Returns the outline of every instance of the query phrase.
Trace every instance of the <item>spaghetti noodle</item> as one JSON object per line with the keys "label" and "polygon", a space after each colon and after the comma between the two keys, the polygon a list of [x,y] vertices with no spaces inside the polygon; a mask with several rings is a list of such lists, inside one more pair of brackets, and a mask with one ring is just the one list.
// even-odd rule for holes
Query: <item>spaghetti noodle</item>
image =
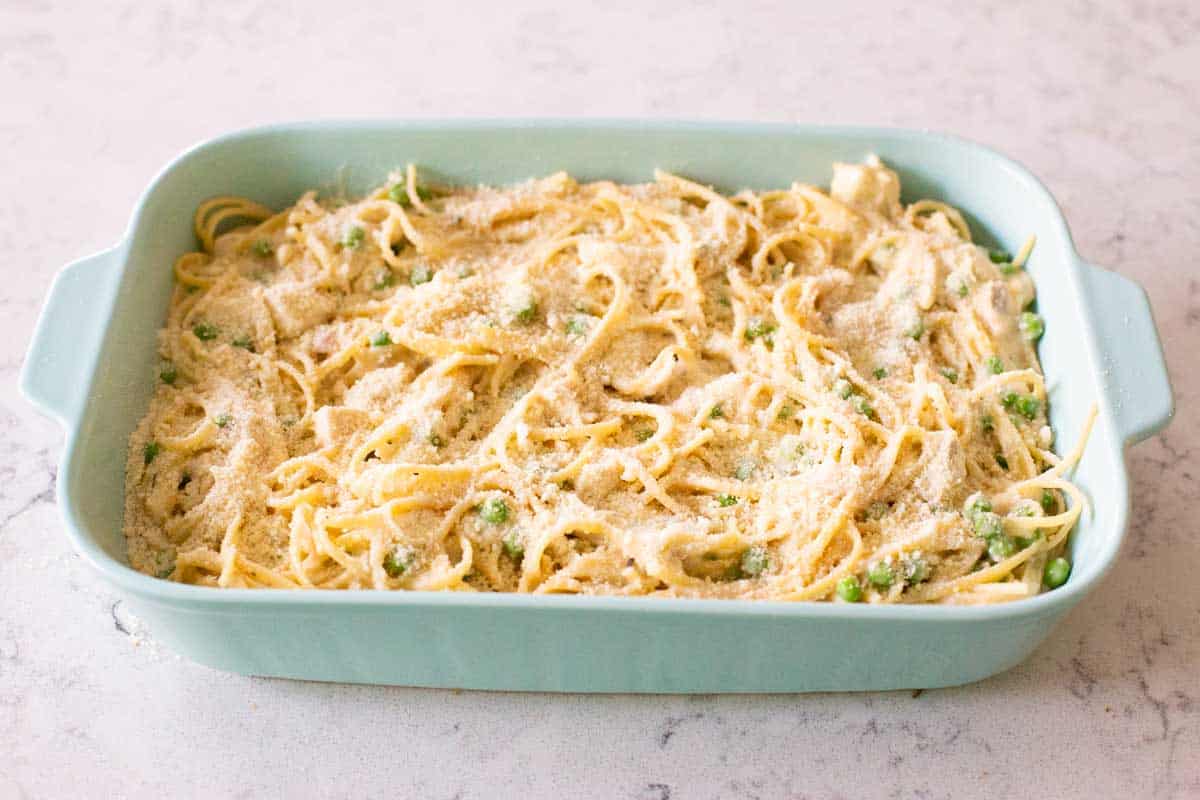
{"label": "spaghetti noodle", "polygon": [[977,247],[959,211],[930,199],[902,207],[898,177],[873,157],[861,165],[837,164],[829,193],[807,186],[729,196],[665,172],[645,185],[581,184],[563,173],[505,188],[422,187],[413,166],[356,203],[309,193],[280,214],[242,198],[214,198],[199,207],[194,226],[203,250],[180,257],[167,323],[160,335],[161,381],[128,455],[125,527],[131,564],[148,574],[209,586],[503,591],[888,602],[990,603],[1038,593],[1046,561],[1060,553],[1084,503],[1064,474],[1080,455],[1057,458],[1045,414],[1045,389],[1034,347],[1042,321],[1028,310],[1034,287],[1021,266],[1033,242],[1015,260]]}

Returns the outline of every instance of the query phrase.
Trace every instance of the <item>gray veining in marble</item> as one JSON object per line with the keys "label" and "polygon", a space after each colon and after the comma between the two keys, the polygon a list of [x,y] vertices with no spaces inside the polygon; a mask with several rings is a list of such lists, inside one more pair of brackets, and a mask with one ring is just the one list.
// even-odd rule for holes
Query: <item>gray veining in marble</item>
{"label": "gray veining in marble", "polygon": [[[699,798],[1200,797],[1200,416],[1197,409],[1200,315],[1200,6],[1187,0],[1032,2],[659,3],[641,12],[610,3],[549,2],[380,4],[373,10],[326,2],[77,3],[11,0],[0,2],[0,698],[0,797],[494,797]],[[60,265],[118,240],[137,195],[160,166],[192,142],[237,127],[295,118],[538,114],[679,117],[908,125],[955,132],[995,147],[1026,163],[1061,201],[1083,255],[1141,281],[1152,297],[1175,381],[1179,413],[1173,427],[1130,452],[1135,523],[1116,569],[1024,665],[971,687],[911,694],[721,697],[544,696],[326,685],[242,678],[195,666],[163,650],[65,544],[51,489],[62,435],[18,396],[14,381],[43,295]]]}

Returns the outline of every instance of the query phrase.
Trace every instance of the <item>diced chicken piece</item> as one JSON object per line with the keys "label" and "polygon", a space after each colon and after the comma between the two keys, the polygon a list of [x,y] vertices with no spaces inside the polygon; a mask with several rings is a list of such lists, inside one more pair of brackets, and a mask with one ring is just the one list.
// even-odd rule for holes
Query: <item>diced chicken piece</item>
{"label": "diced chicken piece", "polygon": [[874,302],[858,302],[842,306],[833,313],[829,329],[845,343],[847,352],[858,369],[867,375],[879,364],[897,364],[905,360],[904,349],[905,336],[897,335],[898,330],[911,325],[911,312],[897,316],[898,312],[891,307],[882,312]]}
{"label": "diced chicken piece", "polygon": [[581,470],[575,482],[576,495],[584,502],[593,505],[600,505],[605,497],[619,490],[622,485],[620,477],[623,465],[609,452],[596,461],[588,464]]}
{"label": "diced chicken piece", "polygon": [[883,166],[877,157],[871,155],[865,164],[835,163],[830,195],[836,199],[861,211],[878,214],[889,219],[897,219],[901,212],[900,199],[900,182],[895,172]]}
{"label": "diced chicken piece", "polygon": [[921,459],[921,470],[912,487],[920,497],[932,505],[941,505],[950,493],[966,479],[965,457],[956,435],[951,431],[927,432],[923,440]]}
{"label": "diced chicken piece", "polygon": [[1010,286],[1006,282],[992,281],[975,294],[974,307],[994,340],[995,353],[1009,369],[1020,369],[1028,364],[1028,347],[1019,330],[1019,312],[1024,304],[1024,285],[1019,281]]}
{"label": "diced chicken piece", "polygon": [[264,294],[278,333],[281,338],[294,338],[305,331],[328,321],[337,308],[337,299],[329,294],[315,290],[309,285],[298,283],[279,283],[266,289]]}
{"label": "diced chicken piece", "polygon": [[1031,277],[1022,270],[1008,279],[1009,289],[1016,308],[1025,308],[1033,302],[1035,295],[1035,288]]}
{"label": "diced chicken piece", "polygon": [[978,293],[975,303],[976,310],[994,336],[1001,336],[1010,332],[1015,324],[1013,311],[1011,309],[1012,299],[1005,285],[999,282],[993,282],[986,285],[985,290]]}
{"label": "diced chicken piece", "polygon": [[311,350],[318,355],[330,355],[337,351],[338,347],[338,336],[336,330],[332,327],[328,326],[324,326],[315,330],[312,336]]}

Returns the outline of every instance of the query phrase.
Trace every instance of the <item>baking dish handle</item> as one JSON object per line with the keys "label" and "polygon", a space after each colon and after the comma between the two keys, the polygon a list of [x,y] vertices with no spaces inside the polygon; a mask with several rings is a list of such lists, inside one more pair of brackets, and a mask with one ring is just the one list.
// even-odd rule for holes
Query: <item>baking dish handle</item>
{"label": "baking dish handle", "polygon": [[52,284],[37,324],[22,370],[20,381],[21,391],[30,402],[65,426],[70,427],[78,420],[86,401],[85,390],[88,376],[83,374],[93,349],[100,345],[99,336],[107,304],[103,302],[116,259],[114,248],[75,261],[59,272]]}
{"label": "baking dish handle", "polygon": [[1165,427],[1174,413],[1173,396],[1162,348],[1146,292],[1139,284],[1114,272],[1084,263],[1085,287],[1090,307],[1097,312],[1094,318],[1098,349],[1101,359],[1101,377],[1113,402],[1113,410],[1119,434],[1127,444],[1133,444],[1149,437]]}

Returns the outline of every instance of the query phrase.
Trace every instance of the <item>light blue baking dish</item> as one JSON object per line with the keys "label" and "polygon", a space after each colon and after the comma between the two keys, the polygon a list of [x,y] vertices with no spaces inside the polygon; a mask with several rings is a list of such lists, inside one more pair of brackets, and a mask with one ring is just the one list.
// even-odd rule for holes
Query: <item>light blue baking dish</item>
{"label": "light blue baking dish", "polygon": [[[66,529],[76,549],[107,579],[164,644],[203,664],[240,673],[320,680],[491,689],[603,692],[757,692],[935,687],[975,681],[1021,662],[1113,563],[1126,527],[1129,487],[1123,450],[1165,426],[1173,411],[1168,377],[1146,295],[1138,284],[1080,260],[1055,201],[1024,168],[983,147],[943,135],[904,130],[747,124],[534,121],[340,122],[284,125],[236,133],[196,146],[165,167],[140,200],[124,239],[113,248],[70,264],[54,281],[33,339],[20,383],[27,398],[63,424],[67,437],[56,490]],[[834,160],[858,160],[873,151],[900,172],[908,199],[933,196],[964,210],[980,241],[1015,248],[1032,232],[1039,242],[1029,263],[1048,330],[1041,347],[1059,449],[1073,445],[1091,405],[1098,403],[1099,417],[1076,477],[1093,503],[1072,539],[1074,572],[1066,586],[1035,598],[993,607],[922,607],[470,594],[219,590],[180,585],[146,577],[126,567],[122,531],[123,468],[127,437],[147,406],[156,367],[155,334],[165,315],[175,256],[195,246],[190,221],[199,200],[234,192],[280,208],[310,187],[336,185],[357,193],[383,180],[388,171],[411,161],[446,182],[509,182],[562,169],[582,177],[644,182],[657,166],[730,190],[787,186],[793,179],[826,184]]]}

